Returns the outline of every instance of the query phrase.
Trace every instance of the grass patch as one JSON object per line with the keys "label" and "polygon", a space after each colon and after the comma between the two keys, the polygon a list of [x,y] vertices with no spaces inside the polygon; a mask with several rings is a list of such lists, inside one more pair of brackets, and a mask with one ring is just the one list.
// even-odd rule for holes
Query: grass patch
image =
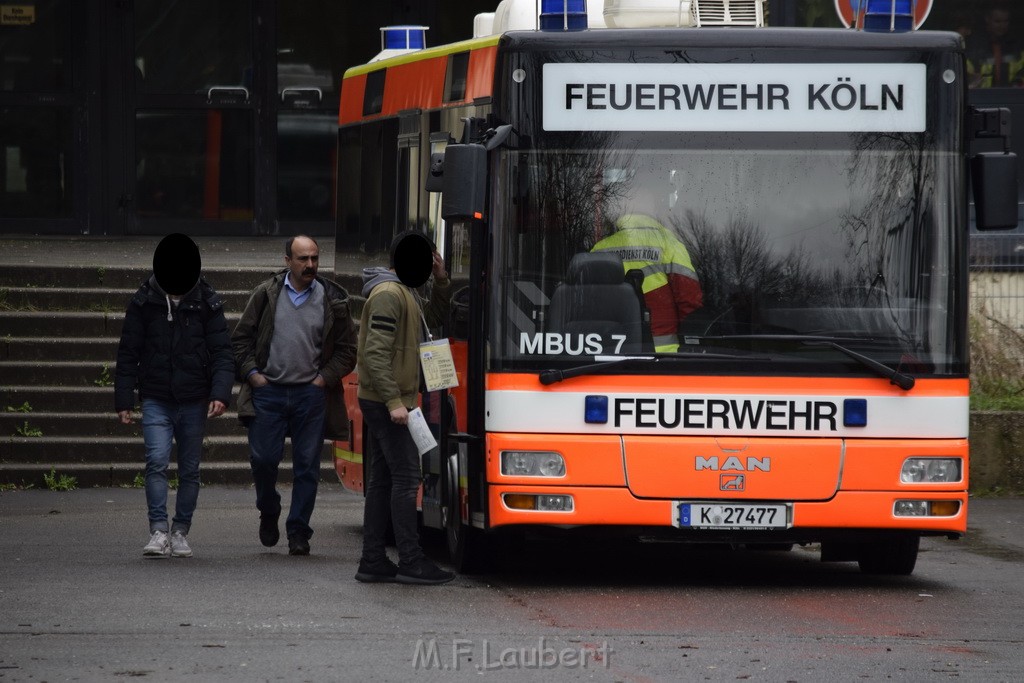
{"label": "grass patch", "polygon": [[104,363],[100,375],[98,379],[93,380],[94,384],[101,387],[108,387],[114,384],[113,380],[110,375],[108,364]]}
{"label": "grass patch", "polygon": [[983,308],[971,314],[969,323],[971,352],[971,389],[970,406],[972,410],[1024,411],[1024,336],[1001,321],[987,314]]}
{"label": "grass patch", "polygon": [[51,468],[51,472],[43,474],[44,482],[47,488],[52,491],[74,491],[77,487],[77,478],[69,475],[57,474],[54,468]]}
{"label": "grass patch", "polygon": [[42,430],[36,427],[31,426],[28,421],[24,421],[22,425],[17,426],[13,435],[13,436],[30,437],[36,438],[44,436]]}

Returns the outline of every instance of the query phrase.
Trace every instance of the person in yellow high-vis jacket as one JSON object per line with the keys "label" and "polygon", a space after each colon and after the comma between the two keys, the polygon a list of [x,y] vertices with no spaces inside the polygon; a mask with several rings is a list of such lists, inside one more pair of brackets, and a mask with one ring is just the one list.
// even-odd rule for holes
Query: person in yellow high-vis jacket
{"label": "person in yellow high-vis jacket", "polygon": [[967,38],[965,52],[969,86],[973,88],[1008,87],[1021,87],[1024,83],[1024,48],[1015,35],[1009,4],[997,4],[987,7],[983,15],[983,26],[981,31],[971,33]]}
{"label": "person in yellow high-vis jacket", "polygon": [[622,215],[615,223],[615,232],[596,243],[591,251],[615,253],[621,257],[626,271],[638,269],[644,274],[642,289],[645,303],[650,313],[651,331],[656,352],[668,353],[677,351],[679,346],[678,325],[684,318],[702,305],[702,291],[688,251],[684,245],[663,225],[653,217],[640,213]]}

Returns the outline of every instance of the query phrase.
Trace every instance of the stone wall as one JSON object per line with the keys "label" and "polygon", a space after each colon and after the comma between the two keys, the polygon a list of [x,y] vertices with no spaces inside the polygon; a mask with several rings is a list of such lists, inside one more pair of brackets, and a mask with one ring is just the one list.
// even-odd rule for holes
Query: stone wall
{"label": "stone wall", "polygon": [[970,424],[971,461],[970,470],[970,489],[976,494],[993,492],[1008,493],[1024,493],[1024,412],[983,411],[971,413]]}

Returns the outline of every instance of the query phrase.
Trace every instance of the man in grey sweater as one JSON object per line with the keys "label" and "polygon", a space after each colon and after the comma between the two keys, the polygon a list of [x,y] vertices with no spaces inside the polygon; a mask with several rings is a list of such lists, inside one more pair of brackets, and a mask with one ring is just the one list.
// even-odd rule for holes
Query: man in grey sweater
{"label": "man in grey sweater", "polygon": [[255,288],[231,337],[237,374],[242,383],[238,404],[239,416],[248,428],[251,465],[260,515],[259,538],[264,546],[276,546],[280,536],[278,521],[282,507],[276,487],[286,434],[292,445],[293,483],[291,506],[285,525],[291,555],[309,555],[310,524],[320,475],[320,456],[324,439],[348,439],[348,423],[340,380],[355,367],[357,338],[345,290],[336,283],[317,276],[320,249],[313,238],[298,235],[285,243],[285,270]]}

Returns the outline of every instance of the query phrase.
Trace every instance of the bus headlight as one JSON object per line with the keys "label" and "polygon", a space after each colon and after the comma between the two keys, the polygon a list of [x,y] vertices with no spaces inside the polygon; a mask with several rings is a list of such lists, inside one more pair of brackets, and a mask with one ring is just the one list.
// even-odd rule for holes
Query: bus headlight
{"label": "bus headlight", "polygon": [[501,474],[508,476],[554,477],[565,477],[566,470],[564,458],[558,453],[554,452],[510,451],[501,451]]}
{"label": "bus headlight", "polygon": [[954,483],[962,480],[961,458],[935,458],[913,457],[905,460],[902,467],[900,477],[902,483]]}
{"label": "bus headlight", "polygon": [[572,496],[568,495],[505,493],[502,497],[504,503],[509,509],[520,510],[570,512],[574,511],[574,502]]}
{"label": "bus headlight", "polygon": [[893,514],[898,517],[949,517],[956,516],[960,510],[960,502],[955,500],[928,501],[916,500],[897,500],[894,505]]}

